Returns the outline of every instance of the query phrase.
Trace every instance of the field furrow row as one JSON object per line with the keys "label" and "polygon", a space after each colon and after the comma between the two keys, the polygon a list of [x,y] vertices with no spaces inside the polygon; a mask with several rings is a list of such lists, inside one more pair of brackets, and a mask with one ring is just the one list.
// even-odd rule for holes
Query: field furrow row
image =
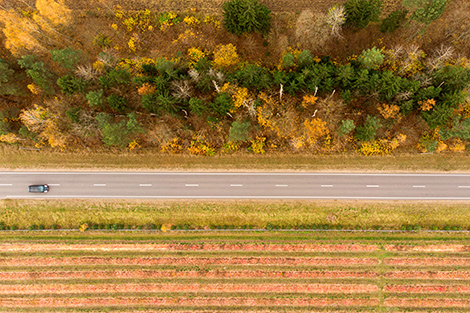
{"label": "field furrow row", "polygon": [[181,307],[182,306],[195,306],[199,307],[210,306],[314,306],[323,307],[342,306],[346,307],[363,306],[375,306],[379,304],[379,299],[345,299],[323,298],[283,298],[279,299],[271,298],[224,298],[220,297],[214,298],[203,298],[199,297],[189,298],[182,297],[174,298],[136,298],[126,297],[84,298],[73,298],[69,297],[63,298],[52,298],[45,297],[41,298],[0,298],[0,306],[4,308],[13,307],[64,307],[107,306],[136,306],[140,305]]}
{"label": "field furrow row", "polygon": [[237,292],[264,293],[268,292],[275,293],[310,293],[314,294],[333,293],[344,293],[348,294],[357,293],[366,293],[375,292],[379,290],[378,286],[370,284],[178,284],[133,283],[129,284],[69,284],[25,285],[0,285],[0,295],[19,294],[40,294],[49,293],[53,294],[74,293],[152,293],[175,292]]}
{"label": "field furrow row", "polygon": [[[162,257],[126,258],[96,257],[69,257],[59,258],[37,257],[26,257],[24,258],[6,258],[0,259],[0,266],[41,266],[64,265],[97,265],[101,264],[112,265],[156,265],[160,264],[183,265],[207,265],[211,264],[230,265],[236,265],[240,264],[247,265],[255,265],[259,264],[268,265],[306,265],[327,266],[370,265],[375,265],[381,262],[375,258],[328,258],[314,257],[310,258],[304,257],[293,257],[289,258],[283,257],[217,257],[210,258],[200,257]],[[470,257],[467,262],[470,264]]]}
{"label": "field furrow row", "polygon": [[158,278],[329,278],[333,279],[342,278],[375,278],[379,276],[377,272],[361,271],[215,271],[211,270],[207,271],[171,271],[131,270],[129,271],[44,271],[4,272],[0,272],[0,280],[40,279],[42,280],[49,279],[135,279]]}
{"label": "field furrow row", "polygon": [[378,246],[374,245],[354,244],[234,244],[229,243],[225,244],[0,244],[0,252],[31,252],[54,251],[95,251],[99,252],[110,251],[196,251],[277,251],[294,252],[298,251],[315,252],[361,252],[374,251],[378,250]]}

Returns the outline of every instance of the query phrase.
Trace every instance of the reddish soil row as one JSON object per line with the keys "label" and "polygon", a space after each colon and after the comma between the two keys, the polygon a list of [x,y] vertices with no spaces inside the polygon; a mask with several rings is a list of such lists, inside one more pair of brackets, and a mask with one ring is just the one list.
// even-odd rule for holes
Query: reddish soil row
{"label": "reddish soil row", "polygon": [[402,307],[425,308],[470,308],[470,299],[436,299],[426,298],[422,299],[418,298],[411,299],[393,298],[388,298],[384,300],[384,304],[388,307]]}
{"label": "reddish soil row", "polygon": [[0,294],[5,295],[18,294],[22,295],[33,294],[42,294],[46,293],[51,294],[78,293],[145,293],[180,292],[224,292],[277,293],[309,293],[316,294],[339,293],[351,294],[354,293],[366,293],[375,292],[379,290],[378,286],[369,284],[365,285],[357,284],[137,284],[133,283],[131,284],[77,284],[25,285],[4,285],[0,284]]}
{"label": "reddish soil row", "polygon": [[386,251],[398,251],[415,252],[413,251],[420,252],[470,252],[470,245],[452,244],[442,244],[440,245],[385,245],[384,247]]}
{"label": "reddish soil row", "polygon": [[41,272],[0,272],[0,280],[43,279],[113,279],[134,278],[132,279],[151,278],[193,278],[197,277],[204,278],[333,278],[373,278],[378,277],[378,273],[374,272],[334,271],[163,271],[138,270],[134,271],[59,271],[51,272],[47,271]]}
{"label": "reddish soil row", "polygon": [[156,257],[140,258],[124,258],[102,257],[75,257],[53,258],[32,257],[19,259],[13,258],[8,258],[0,259],[0,266],[45,266],[68,265],[158,265],[162,264],[179,265],[295,265],[336,266],[359,265],[375,265],[379,263],[379,260],[375,258],[317,258],[295,257],[291,258],[261,257],[232,257],[222,258],[216,257],[210,258],[200,257],[202,258],[192,257],[166,257],[160,258]]}
{"label": "reddish soil row", "polygon": [[212,298],[135,298],[128,297],[98,298],[68,298],[0,298],[0,306],[4,308],[15,307],[20,307],[24,308],[31,307],[73,307],[100,306],[143,306],[147,305],[156,306],[199,306],[203,307],[208,306],[301,306],[337,307],[342,306],[346,307],[361,306],[377,306],[379,303],[378,299],[347,299],[315,298],[311,299],[301,298]]}
{"label": "reddish soil row", "polygon": [[470,258],[389,258],[384,260],[384,263],[389,265],[410,266],[452,266],[456,265],[465,266],[470,266]]}
{"label": "reddish soil row", "polygon": [[403,279],[438,279],[461,280],[470,280],[470,271],[397,271],[395,272],[389,272],[384,274],[384,277],[388,278]]}
{"label": "reddish soil row", "polygon": [[260,244],[4,244],[0,246],[0,252],[28,252],[51,251],[116,251],[204,251],[279,251],[294,252],[298,251],[315,252],[354,252],[377,251],[378,247],[374,245],[348,244]]}
{"label": "reddish soil row", "polygon": [[405,293],[470,293],[470,285],[389,285],[384,287],[384,291],[388,292]]}

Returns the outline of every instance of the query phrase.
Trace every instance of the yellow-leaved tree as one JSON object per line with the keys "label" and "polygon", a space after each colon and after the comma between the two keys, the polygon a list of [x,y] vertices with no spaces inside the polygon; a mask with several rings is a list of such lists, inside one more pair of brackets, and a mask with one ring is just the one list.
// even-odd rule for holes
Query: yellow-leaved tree
{"label": "yellow-leaved tree", "polygon": [[58,116],[49,110],[49,109],[42,106],[35,105],[33,108],[23,110],[20,115],[20,118],[22,122],[27,128],[30,131],[37,134],[42,141],[42,143],[46,142],[52,147],[65,148],[67,141],[67,137],[64,133],[60,131],[58,123]]}
{"label": "yellow-leaved tree", "polygon": [[24,16],[20,13],[12,9],[0,10],[0,18],[3,22],[3,32],[5,36],[5,47],[14,55],[18,56],[27,52],[32,52],[37,53],[46,52],[47,50],[45,46],[45,36],[35,21],[30,18]]}
{"label": "yellow-leaved tree", "polygon": [[36,11],[21,11],[11,8],[6,8],[0,9],[0,18],[3,23],[3,32],[5,36],[5,47],[11,51],[14,55],[18,56],[30,53],[45,53],[53,47],[64,47],[70,45],[72,38],[68,36],[64,30],[70,23],[72,19],[72,12],[67,6],[63,0],[36,0]]}

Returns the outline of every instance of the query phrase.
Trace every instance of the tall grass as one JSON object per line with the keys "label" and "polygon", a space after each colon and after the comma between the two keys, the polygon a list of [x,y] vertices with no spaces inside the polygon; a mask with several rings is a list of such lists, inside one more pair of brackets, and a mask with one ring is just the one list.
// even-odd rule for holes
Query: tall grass
{"label": "tall grass", "polygon": [[43,201],[27,200],[1,200],[0,205],[0,223],[7,228],[14,226],[20,229],[27,229],[32,225],[51,228],[55,225],[67,229],[77,229],[82,224],[111,225],[120,224],[121,226],[134,228],[144,225],[160,225],[165,224],[197,229],[208,228],[236,228],[301,229],[305,228],[378,229],[416,230],[423,229],[468,229],[470,225],[470,216],[468,212],[468,203],[428,202],[399,202],[321,201],[246,200],[242,201],[230,200],[218,201],[196,200],[161,200],[157,201],[141,200],[72,200],[64,199]]}

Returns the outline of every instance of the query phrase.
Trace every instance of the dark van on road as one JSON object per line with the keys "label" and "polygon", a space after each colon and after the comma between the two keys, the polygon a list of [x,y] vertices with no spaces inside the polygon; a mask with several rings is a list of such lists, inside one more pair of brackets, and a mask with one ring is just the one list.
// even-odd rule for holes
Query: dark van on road
{"label": "dark van on road", "polygon": [[42,185],[31,185],[28,187],[28,191],[34,193],[45,193],[49,191],[49,186],[46,184]]}

